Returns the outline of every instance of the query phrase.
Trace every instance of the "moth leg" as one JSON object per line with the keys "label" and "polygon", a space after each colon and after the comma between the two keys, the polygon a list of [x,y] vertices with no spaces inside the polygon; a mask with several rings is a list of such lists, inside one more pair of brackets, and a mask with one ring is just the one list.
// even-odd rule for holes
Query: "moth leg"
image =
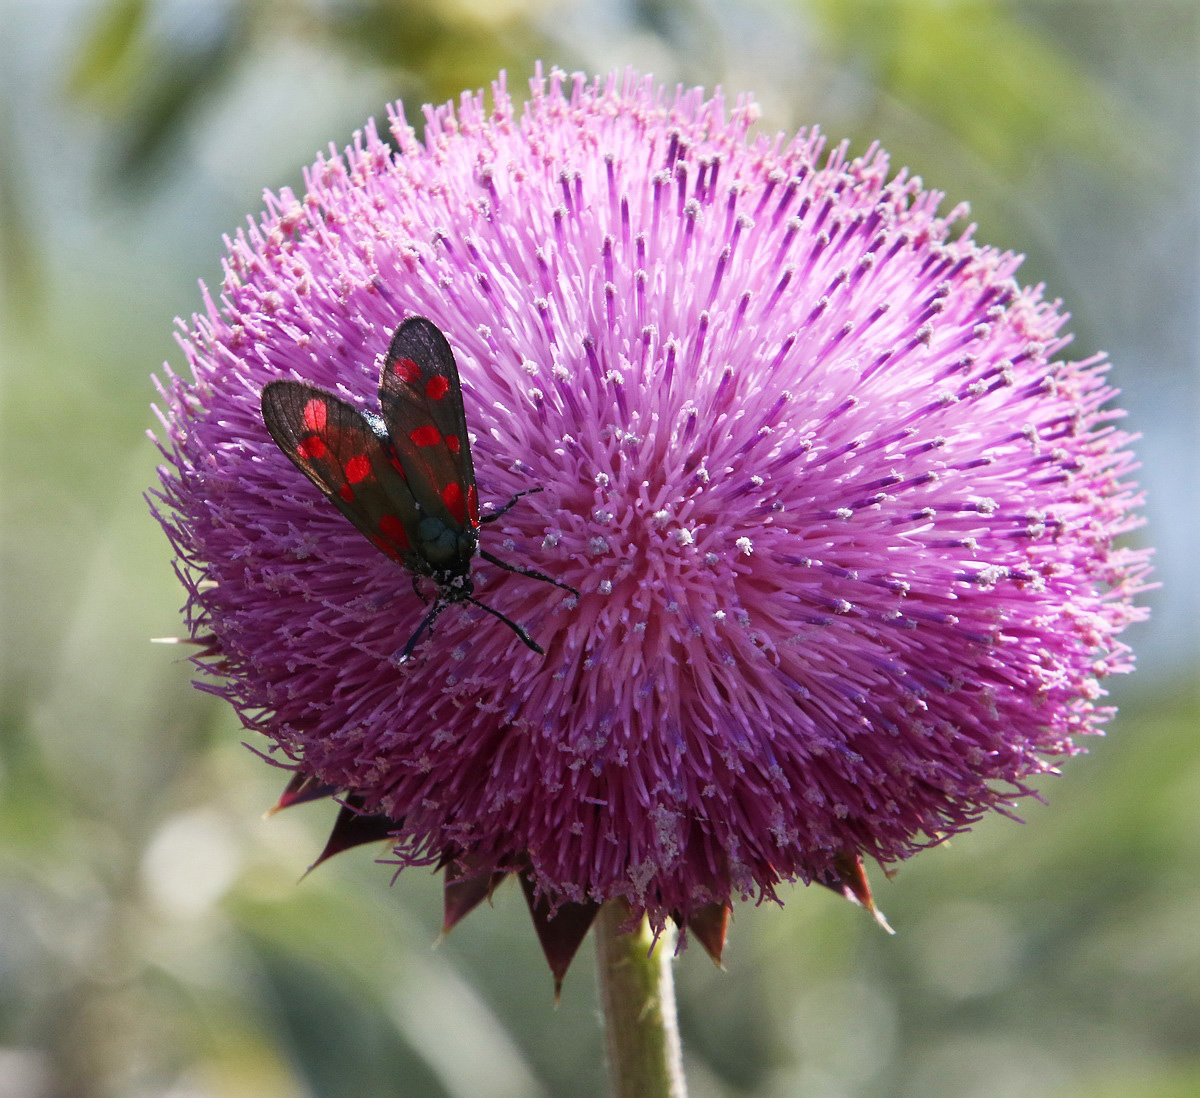
{"label": "moth leg", "polygon": [[500,612],[468,595],[465,600],[489,613],[510,627],[522,641],[528,647],[539,654],[544,655],[544,650],[533,640],[525,629],[517,623],[513,621]]}
{"label": "moth leg", "polygon": [[404,663],[409,659],[417,643],[422,635],[427,629],[431,630],[434,622],[448,604],[439,598],[430,611],[420,623],[406,644],[397,662]]}
{"label": "moth leg", "polygon": [[481,518],[479,523],[483,524],[493,522],[503,515],[515,505],[520,498],[531,494],[535,494],[544,490],[541,486],[519,492],[513,496],[508,502],[498,509]]}
{"label": "moth leg", "polygon": [[479,555],[485,560],[507,571],[550,583],[579,597],[578,590],[547,575],[536,570],[512,565],[496,557],[485,550],[479,549]]}
{"label": "moth leg", "polygon": [[429,600],[424,594],[419,585],[419,577],[414,573],[410,573],[410,577],[412,588],[415,594],[428,606]]}

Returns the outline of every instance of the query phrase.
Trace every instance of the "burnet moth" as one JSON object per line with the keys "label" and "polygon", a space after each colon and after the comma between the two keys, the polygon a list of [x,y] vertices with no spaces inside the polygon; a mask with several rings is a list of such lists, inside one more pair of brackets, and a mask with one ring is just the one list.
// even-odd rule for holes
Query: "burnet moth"
{"label": "burnet moth", "polygon": [[523,496],[542,490],[538,487],[519,493],[501,508],[481,518],[459,375],[453,353],[443,333],[429,319],[413,316],[397,327],[382,367],[378,392],[381,414],[364,413],[325,390],[295,381],[272,381],[263,388],[261,401],[264,424],[277,445],[339,511],[377,548],[411,572],[413,588],[419,595],[418,577],[428,577],[438,586],[435,600],[398,658],[407,661],[422,635],[448,605],[467,601],[502,621],[533,651],[544,653],[523,626],[475,598],[470,566],[476,554],[501,569],[541,580],[578,595],[574,588],[537,571],[506,563],[478,546],[478,527],[499,518]]}

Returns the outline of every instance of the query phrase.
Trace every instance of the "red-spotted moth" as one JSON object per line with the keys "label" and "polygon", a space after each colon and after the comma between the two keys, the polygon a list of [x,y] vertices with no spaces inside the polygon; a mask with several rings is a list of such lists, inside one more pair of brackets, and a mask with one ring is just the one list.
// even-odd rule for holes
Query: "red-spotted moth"
{"label": "red-spotted moth", "polygon": [[508,564],[478,546],[478,528],[504,514],[521,496],[542,490],[538,487],[515,495],[506,505],[481,519],[460,381],[454,355],[443,333],[428,319],[412,316],[400,324],[394,334],[381,371],[378,394],[381,414],[364,413],[324,390],[296,381],[274,381],[263,387],[262,414],[267,429],[282,451],[374,546],[410,571],[415,592],[420,575],[437,584],[437,597],[398,658],[406,661],[423,633],[449,604],[467,601],[506,623],[531,650],[544,652],[523,627],[475,598],[470,566],[475,555],[505,570],[548,582],[577,595],[576,589],[534,570]]}

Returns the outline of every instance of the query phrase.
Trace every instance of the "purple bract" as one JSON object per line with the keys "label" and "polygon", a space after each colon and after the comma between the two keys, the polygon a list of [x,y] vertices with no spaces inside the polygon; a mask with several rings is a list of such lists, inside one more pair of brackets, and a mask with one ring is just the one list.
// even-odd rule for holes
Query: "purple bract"
{"label": "purple bract", "polygon": [[[182,334],[192,380],[165,373],[159,515],[176,550],[205,689],[222,696],[298,770],[394,833],[399,864],[448,863],[456,875],[516,871],[548,908],[623,897],[658,922],[775,891],[780,880],[838,882],[860,856],[891,864],[1027,794],[1029,783],[1109,715],[1099,680],[1131,665],[1118,637],[1148,568],[1144,551],[1113,546],[1136,522],[1129,437],[1116,428],[1101,357],[1070,361],[1058,305],[1013,280],[1020,258],[978,245],[931,192],[873,148],[855,160],[814,133],[750,137],[756,107],[623,74],[592,82],[554,72],[519,111],[503,88],[427,112],[423,141],[395,110],[390,146],[369,126],[345,153],[317,160],[303,194],[268,195],[263,219],[229,242],[221,295]],[[539,486],[480,535],[484,549],[579,588],[580,596],[476,562],[478,598],[529,629],[544,657],[472,605],[451,606],[405,665],[395,658],[426,611],[406,572],[373,548],[298,472],[269,438],[258,409],[262,386],[276,377],[305,380],[374,410],[380,357],[399,321],[418,313],[446,332],[461,372],[483,511]]]}

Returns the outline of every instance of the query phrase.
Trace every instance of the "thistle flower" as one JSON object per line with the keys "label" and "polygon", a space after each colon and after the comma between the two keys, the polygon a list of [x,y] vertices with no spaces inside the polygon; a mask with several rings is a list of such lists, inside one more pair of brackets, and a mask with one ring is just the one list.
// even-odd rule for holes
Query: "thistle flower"
{"label": "thistle flower", "polygon": [[[154,506],[176,550],[203,688],[225,698],[296,772],[281,803],[337,793],[344,806],[326,852],[390,836],[396,864],[445,866],[449,926],[506,873],[519,873],[558,977],[599,903],[621,896],[635,913],[685,922],[718,954],[733,898],[776,898],[781,881],[821,882],[870,903],[860,859],[892,864],[1012,804],[1108,716],[1100,680],[1131,665],[1117,634],[1134,618],[1146,557],[1113,542],[1135,525],[1129,437],[1114,426],[1102,356],[1071,360],[1059,305],[1014,280],[1020,257],[976,244],[961,217],[874,147],[855,160],[816,133],[751,137],[754,103],[662,89],[630,73],[590,82],[553,72],[520,112],[498,81],[490,111],[481,95],[426,112],[423,141],[394,109],[390,144],[371,126],[309,170],[304,194],[267,194],[263,217],[228,242],[223,286],[180,336],[192,379],[164,372],[161,486]],[[304,479],[263,428],[261,389],[280,377],[306,381],[370,411],[389,334],[408,315],[428,316],[447,336],[459,364],[483,514],[536,487],[481,535],[481,546],[579,590],[579,596],[476,559],[476,595],[527,630],[545,655],[468,602],[447,607],[408,662],[397,658],[427,610],[402,568],[377,550]]]}

